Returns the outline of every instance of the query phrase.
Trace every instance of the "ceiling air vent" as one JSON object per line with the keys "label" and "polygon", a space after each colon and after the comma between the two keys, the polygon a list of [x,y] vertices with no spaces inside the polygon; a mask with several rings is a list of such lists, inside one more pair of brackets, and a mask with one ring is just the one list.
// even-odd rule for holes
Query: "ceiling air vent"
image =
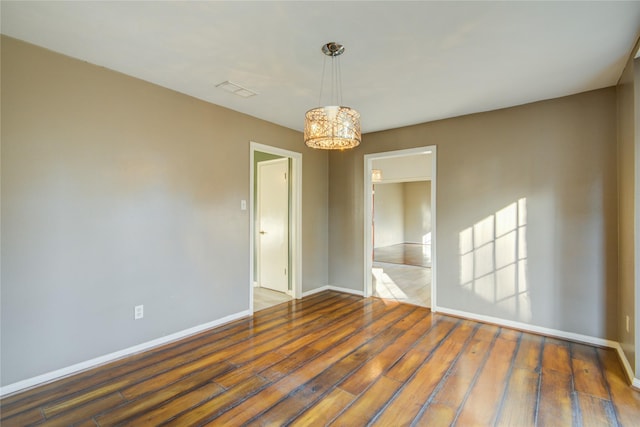
{"label": "ceiling air vent", "polygon": [[217,84],[216,87],[244,98],[248,98],[259,94],[256,92],[229,81],[224,81],[224,82]]}

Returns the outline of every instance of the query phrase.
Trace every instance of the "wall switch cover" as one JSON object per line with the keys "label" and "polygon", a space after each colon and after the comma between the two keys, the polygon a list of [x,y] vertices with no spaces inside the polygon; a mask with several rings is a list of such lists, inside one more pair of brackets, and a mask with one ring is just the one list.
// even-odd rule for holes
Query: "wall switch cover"
{"label": "wall switch cover", "polygon": [[144,314],[144,307],[143,305],[139,305],[134,307],[134,320],[138,320],[143,318]]}

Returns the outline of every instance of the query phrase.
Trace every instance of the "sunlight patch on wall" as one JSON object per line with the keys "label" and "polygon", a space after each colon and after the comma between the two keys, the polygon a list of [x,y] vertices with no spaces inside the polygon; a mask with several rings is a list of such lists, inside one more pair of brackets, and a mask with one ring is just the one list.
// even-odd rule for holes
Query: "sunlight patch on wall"
{"label": "sunlight patch on wall", "polygon": [[425,260],[430,264],[427,265],[430,265],[431,261],[431,232],[428,232],[422,236],[422,254]]}
{"label": "sunlight patch on wall", "polygon": [[519,321],[531,321],[531,307],[527,283],[526,198],[522,198],[460,232],[459,237],[460,267],[460,286],[480,298],[497,306],[516,316]]}

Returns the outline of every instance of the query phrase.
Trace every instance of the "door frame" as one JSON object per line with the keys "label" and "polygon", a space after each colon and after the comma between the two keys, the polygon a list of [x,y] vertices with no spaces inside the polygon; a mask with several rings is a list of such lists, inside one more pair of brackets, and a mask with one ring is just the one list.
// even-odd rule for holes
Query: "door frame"
{"label": "door frame", "polygon": [[292,297],[299,300],[302,296],[302,258],[301,254],[302,246],[302,234],[301,230],[302,208],[302,154],[284,149],[250,141],[249,218],[249,232],[250,240],[249,245],[250,249],[249,258],[249,311],[253,314],[254,288],[255,279],[254,274],[255,236],[255,200],[254,179],[256,172],[254,166],[254,152],[258,151],[284,157],[291,159],[290,192],[291,214],[289,230],[291,269],[290,273]]}
{"label": "door frame", "polygon": [[365,217],[364,226],[364,296],[367,297],[371,296],[373,292],[372,277],[372,271],[373,237],[372,233],[373,219],[373,193],[372,170],[373,161],[386,158],[401,157],[424,153],[430,151],[432,155],[431,162],[432,169],[431,186],[431,205],[432,209],[431,214],[432,222],[431,235],[431,254],[432,268],[431,295],[431,311],[436,313],[437,309],[436,298],[437,294],[436,289],[437,274],[436,241],[437,230],[436,223],[436,214],[437,210],[436,206],[437,178],[437,147],[434,145],[421,147],[369,154],[364,154],[364,213]]}

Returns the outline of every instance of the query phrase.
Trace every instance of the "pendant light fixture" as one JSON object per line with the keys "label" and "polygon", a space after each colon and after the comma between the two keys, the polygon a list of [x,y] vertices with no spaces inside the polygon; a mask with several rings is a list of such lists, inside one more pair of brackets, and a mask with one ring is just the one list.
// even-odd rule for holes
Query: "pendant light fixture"
{"label": "pendant light fixture", "polygon": [[[331,58],[331,93],[333,105],[315,108],[307,111],[305,115],[304,138],[305,144],[310,147],[319,149],[336,150],[350,149],[359,145],[361,141],[360,114],[351,108],[340,105],[342,100],[341,78],[339,64],[339,57],[345,50],[344,46],[333,41],[322,46],[322,52]],[[322,88],[324,81],[324,66],[323,72],[319,103],[322,103]]]}

